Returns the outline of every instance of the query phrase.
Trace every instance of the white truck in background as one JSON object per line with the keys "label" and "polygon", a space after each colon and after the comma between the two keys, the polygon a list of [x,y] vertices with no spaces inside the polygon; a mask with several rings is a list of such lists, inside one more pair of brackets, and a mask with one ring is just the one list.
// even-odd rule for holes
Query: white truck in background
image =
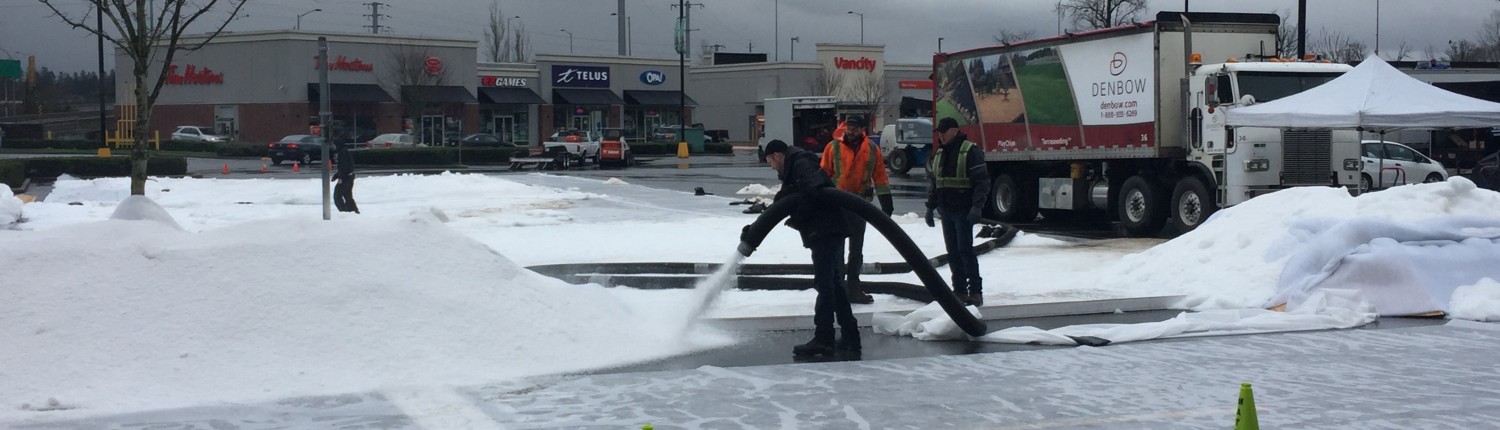
{"label": "white truck in background", "polygon": [[954,117],[970,140],[983,146],[994,183],[988,211],[998,220],[1029,223],[1038,216],[1085,221],[1117,220],[1132,235],[1155,235],[1170,218],[1183,233],[1200,225],[1217,209],[1237,204],[1259,195],[1294,186],[1338,186],[1356,190],[1361,168],[1358,132],[1337,130],[1225,127],[1226,110],[1288,96],[1328,82],[1351,69],[1349,65],[1276,59],[1278,16],[1270,14],[1160,12],[1153,21],[1088,32],[936,55],[934,65],[936,118]]}
{"label": "white truck in background", "polygon": [[[765,145],[773,140],[781,140],[789,145],[801,146],[805,149],[821,154],[822,146],[828,141],[819,137],[819,131],[825,129],[830,134],[837,125],[837,98],[829,96],[770,98],[763,101],[763,119],[761,136],[758,140],[758,160],[765,161]],[[809,136],[814,140],[808,141]]]}

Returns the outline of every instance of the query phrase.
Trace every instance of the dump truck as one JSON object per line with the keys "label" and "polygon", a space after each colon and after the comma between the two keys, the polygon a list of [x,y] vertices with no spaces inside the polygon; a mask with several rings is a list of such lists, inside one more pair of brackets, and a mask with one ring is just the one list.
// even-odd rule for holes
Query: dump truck
{"label": "dump truck", "polygon": [[1253,197],[1296,186],[1335,186],[1357,191],[1360,166],[1358,132],[1320,129],[1225,127],[1225,113],[1236,108],[1288,96],[1330,81],[1352,68],[1348,65],[1277,58],[1279,16],[1272,14],[1159,12],[1152,21],[1002,45],[933,55],[935,117],[953,117],[972,141],[982,146],[994,183],[986,212],[993,218],[1011,222],[1030,222],[1042,218],[1090,222],[1117,221],[1131,235],[1155,235],[1170,220],[1182,233],[1200,226],[1218,209],[1241,203]]}

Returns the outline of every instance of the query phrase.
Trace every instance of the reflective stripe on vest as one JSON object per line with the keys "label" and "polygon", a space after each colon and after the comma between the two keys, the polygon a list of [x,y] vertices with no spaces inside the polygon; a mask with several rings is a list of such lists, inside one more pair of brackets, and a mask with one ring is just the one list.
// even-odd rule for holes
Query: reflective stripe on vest
{"label": "reflective stripe on vest", "polygon": [[[836,185],[843,176],[843,160],[841,152],[843,144],[842,141],[830,142],[835,145],[833,150],[834,164],[834,180]],[[877,167],[874,156],[867,153],[867,158],[869,166],[863,182],[867,184],[873,182],[874,169]],[[874,150],[872,141],[870,145],[866,145],[868,150]],[[858,190],[862,193],[866,190]]]}
{"label": "reflective stripe on vest", "polygon": [[957,161],[954,168],[957,172],[942,172],[942,152],[944,148],[940,147],[935,153],[933,158],[930,162],[929,171],[936,172],[936,183],[938,188],[970,189],[971,185],[967,173],[967,157],[973,146],[973,142],[965,141],[961,145]]}

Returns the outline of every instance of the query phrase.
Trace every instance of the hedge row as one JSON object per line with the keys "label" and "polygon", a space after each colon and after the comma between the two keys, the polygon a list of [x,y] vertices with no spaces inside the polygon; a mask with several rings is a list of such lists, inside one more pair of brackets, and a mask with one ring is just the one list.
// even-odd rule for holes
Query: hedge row
{"label": "hedge row", "polygon": [[[129,156],[103,158],[99,157],[50,157],[0,160],[0,180],[11,187],[19,187],[25,178],[54,177],[64,174],[81,177],[121,177],[128,176],[131,169]],[[187,171],[187,158],[174,156],[152,156],[147,165],[147,175],[156,176],[185,175]]]}
{"label": "hedge row", "polygon": [[[267,145],[260,143],[238,142],[169,141],[163,141],[160,150],[167,151],[213,153],[218,156],[233,157],[262,157],[266,155]],[[98,149],[98,142],[85,140],[48,140],[26,139],[7,139],[0,145],[0,149],[46,149],[91,151]]]}
{"label": "hedge row", "polygon": [[[371,165],[379,166],[450,165],[460,163],[459,150],[455,148],[406,148],[401,149],[380,149],[356,151],[352,153],[355,163],[360,166]],[[508,164],[516,151],[525,154],[526,149],[514,148],[464,148],[462,154],[462,164]]]}

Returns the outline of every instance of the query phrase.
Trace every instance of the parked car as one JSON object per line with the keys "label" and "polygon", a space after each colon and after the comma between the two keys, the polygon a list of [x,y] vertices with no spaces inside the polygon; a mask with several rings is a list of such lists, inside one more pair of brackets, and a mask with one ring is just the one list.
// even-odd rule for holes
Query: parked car
{"label": "parked car", "polygon": [[1474,182],[1478,187],[1495,191],[1500,191],[1500,152],[1494,152],[1478,161],[1470,173],[1466,177]]}
{"label": "parked car", "polygon": [[1381,189],[1402,184],[1439,182],[1447,179],[1448,173],[1443,165],[1400,143],[1365,140],[1362,144],[1362,158],[1364,165],[1358,189],[1363,193],[1372,189]]}
{"label": "parked car", "polygon": [[490,147],[502,148],[516,147],[513,143],[504,141],[497,135],[485,133],[470,134],[462,139],[461,145],[465,147]]}
{"label": "parked car", "polygon": [[186,141],[228,142],[231,139],[227,136],[214,134],[211,127],[201,126],[178,126],[171,134],[171,140]]}
{"label": "parked car", "polygon": [[410,148],[416,146],[414,136],[402,133],[389,133],[379,135],[367,142],[367,146],[371,149],[390,148]]}
{"label": "parked car", "polygon": [[279,165],[285,160],[295,161],[305,165],[316,159],[321,161],[323,139],[317,136],[307,135],[289,135],[276,142],[268,144],[268,150],[272,163]]}
{"label": "parked car", "polygon": [[609,166],[627,167],[634,162],[634,158],[628,143],[624,137],[622,129],[612,128],[607,128],[602,130],[602,139],[600,144],[599,163],[600,167]]}

